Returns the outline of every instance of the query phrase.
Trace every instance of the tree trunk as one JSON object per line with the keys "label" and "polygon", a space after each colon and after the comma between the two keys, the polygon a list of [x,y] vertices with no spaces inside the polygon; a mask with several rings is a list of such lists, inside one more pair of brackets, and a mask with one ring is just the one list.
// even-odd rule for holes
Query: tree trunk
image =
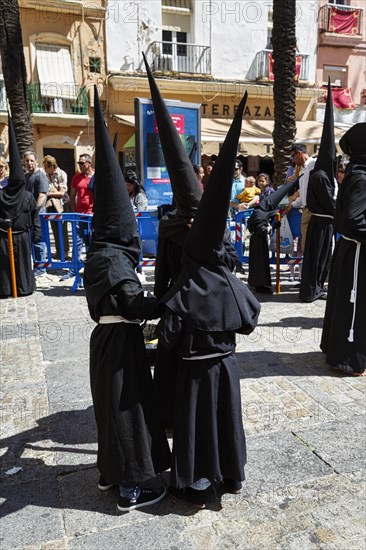
{"label": "tree trunk", "polygon": [[273,132],[274,150],[274,182],[276,186],[281,184],[285,181],[286,172],[290,162],[289,154],[296,135],[296,94],[295,79],[296,49],[296,0],[273,0],[273,29],[272,38],[274,63],[273,67],[274,79],[274,128]]}
{"label": "tree trunk", "polygon": [[20,20],[19,8],[17,0],[1,0],[0,13],[0,51],[6,92],[10,107],[14,129],[19,149],[21,154],[26,150],[34,150],[34,141],[33,128],[29,108],[27,80]]}

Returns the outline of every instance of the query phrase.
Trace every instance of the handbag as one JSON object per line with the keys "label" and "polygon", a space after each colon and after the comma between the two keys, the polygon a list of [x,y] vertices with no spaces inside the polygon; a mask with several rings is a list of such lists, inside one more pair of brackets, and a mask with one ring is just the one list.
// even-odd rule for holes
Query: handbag
{"label": "handbag", "polygon": [[293,237],[290,226],[288,221],[287,216],[283,216],[281,220],[280,235],[280,252],[286,254],[292,254],[293,250]]}
{"label": "handbag", "polygon": [[[63,213],[63,207],[62,200],[58,198],[48,198],[46,204],[46,210],[49,212]],[[59,191],[54,185],[50,185],[49,192],[49,193],[53,193]]]}

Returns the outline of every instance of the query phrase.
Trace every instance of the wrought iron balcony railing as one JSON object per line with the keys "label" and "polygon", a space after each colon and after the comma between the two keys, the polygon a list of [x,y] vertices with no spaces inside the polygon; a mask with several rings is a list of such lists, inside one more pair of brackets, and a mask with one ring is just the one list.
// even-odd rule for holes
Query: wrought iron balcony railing
{"label": "wrought iron balcony railing", "polygon": [[192,74],[211,75],[211,47],[187,43],[169,42],[159,42],[155,41],[150,44],[146,52],[147,60],[152,70],[164,73],[172,73],[176,72]]}
{"label": "wrought iron balcony railing", "polygon": [[7,111],[7,98],[4,80],[3,79],[1,75],[0,78],[0,111]]}
{"label": "wrought iron balcony railing", "polygon": [[[355,36],[362,35],[362,31],[364,23],[364,8],[355,6],[354,5],[350,6],[333,4],[328,4],[321,7],[319,13],[319,26],[320,32],[327,32],[349,36]],[[342,25],[342,11],[344,14],[344,19],[348,21]],[[338,14],[333,14],[335,9]]]}
{"label": "wrought iron balcony railing", "polygon": [[88,95],[85,87],[75,85],[75,93],[71,94],[75,99],[67,99],[52,93],[52,86],[50,86],[50,91],[49,95],[41,94],[41,87],[40,83],[31,83],[29,86],[29,95],[31,112],[34,113],[65,114],[76,115],[88,115]]}
{"label": "wrought iron balcony railing", "polygon": [[[273,76],[270,64],[270,60],[273,50],[269,49],[265,49],[256,53],[256,55],[247,73],[246,78],[253,81],[273,81]],[[299,63],[298,81],[309,81],[309,54],[305,54],[297,53],[296,56]]]}

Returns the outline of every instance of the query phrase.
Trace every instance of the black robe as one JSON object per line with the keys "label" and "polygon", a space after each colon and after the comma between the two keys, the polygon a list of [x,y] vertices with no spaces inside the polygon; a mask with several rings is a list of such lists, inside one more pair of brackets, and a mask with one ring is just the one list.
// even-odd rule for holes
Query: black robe
{"label": "black robe", "polygon": [[31,294],[36,290],[36,286],[32,267],[31,254],[31,229],[33,229],[33,239],[36,241],[40,239],[41,233],[41,226],[35,199],[31,193],[22,189],[17,196],[16,204],[12,201],[11,205],[6,201],[5,190],[1,191],[0,200],[0,298],[12,297],[12,291],[9,257],[9,247],[7,231],[7,227],[3,220],[8,219],[12,219],[12,232],[15,264],[17,292],[18,296],[26,296]]}
{"label": "black robe", "polygon": [[248,284],[253,287],[265,286],[270,288],[271,284],[271,275],[269,261],[269,238],[270,222],[274,219],[276,212],[274,208],[268,212],[261,209],[261,203],[254,210],[248,222],[248,228],[251,233],[249,248],[249,269]]}
{"label": "black robe", "polygon": [[[163,316],[158,329],[159,341],[168,348],[174,348],[179,358],[177,366],[177,388],[171,481],[173,486],[183,488],[189,486],[202,477],[219,482],[223,477],[239,481],[244,480],[244,467],[246,463],[246,448],[242,417],[239,372],[234,352],[235,348],[235,332],[205,332],[196,329],[169,309]],[[205,359],[196,359],[197,355],[202,356],[220,353],[222,356]]]}
{"label": "black robe", "polygon": [[302,302],[312,302],[316,300],[324,294],[324,284],[328,276],[329,272],[332,251],[333,227],[333,220],[335,204],[335,184],[329,178],[326,172],[315,169],[310,175],[307,194],[307,206],[312,214],[308,227],[306,241],[307,245],[304,252],[302,272],[299,297]]}
{"label": "black robe", "polygon": [[161,300],[168,306],[158,326],[158,337],[162,345],[175,351],[177,358],[177,393],[176,398],[171,482],[177,488],[187,487],[202,477],[218,481],[225,477],[239,481],[244,480],[244,465],[246,461],[245,439],[242,421],[239,374],[235,355],[235,333],[250,334],[255,328],[261,306],[245,285],[231,273],[225,263],[225,253],[223,249],[217,256],[218,265],[203,265],[185,255],[183,262],[183,268],[178,281]]}
{"label": "black robe", "polygon": [[[346,175],[340,188],[337,200],[334,224],[336,231],[342,235],[337,242],[332,260],[328,293],[321,344],[322,351],[326,353],[327,364],[334,366],[348,361],[354,371],[363,372],[366,368],[366,230],[366,157],[361,162],[357,163],[352,162],[347,166]],[[349,239],[353,239],[359,243],[359,262],[357,272],[358,280],[354,311],[354,304],[350,302],[351,291],[353,287],[355,259],[357,247],[357,243]],[[349,341],[353,315],[354,315],[354,326],[353,341]]]}
{"label": "black robe", "polygon": [[[174,415],[176,396],[178,357],[174,348],[168,348],[159,341],[157,347],[154,372],[154,384],[156,389],[161,419],[166,428],[172,428],[174,424]],[[158,251],[155,270],[155,280],[154,293],[159,301],[166,293],[177,281],[182,268],[182,264],[184,237],[187,233],[188,229],[185,224],[185,229],[178,236],[174,235],[171,238],[160,236],[158,242]],[[235,250],[230,241],[230,235],[226,234],[224,243],[225,249],[225,261],[231,272],[235,267],[238,257]]]}
{"label": "black robe", "polygon": [[[128,484],[141,483],[170,467],[170,450],[163,428],[158,417],[151,372],[148,364],[141,327],[139,323],[116,322],[111,324],[98,324],[91,335],[90,348],[90,368],[91,388],[98,431],[98,454],[97,465],[102,475],[109,483],[118,484],[123,482]],[[90,315],[95,322],[99,322],[101,316],[121,316],[128,320],[150,319],[159,317],[160,313],[155,298],[144,298],[143,290],[133,268],[116,249],[106,248],[102,251],[91,254],[86,262],[84,280]]]}

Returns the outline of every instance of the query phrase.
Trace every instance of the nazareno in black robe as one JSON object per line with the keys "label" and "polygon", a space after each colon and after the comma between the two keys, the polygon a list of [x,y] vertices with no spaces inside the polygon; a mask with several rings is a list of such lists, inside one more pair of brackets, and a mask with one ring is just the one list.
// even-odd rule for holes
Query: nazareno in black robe
{"label": "nazareno in black robe", "polygon": [[[151,478],[170,467],[170,450],[163,428],[158,417],[151,372],[147,359],[142,330],[139,323],[116,322],[109,324],[98,324],[93,331],[90,342],[90,370],[91,388],[98,431],[98,469],[109,483],[118,484],[124,483],[131,484],[140,483]],[[94,244],[94,251],[89,256],[85,264],[84,282],[90,315],[97,324],[101,316],[121,316],[130,321],[156,318],[160,316],[155,298],[145,298],[141,285],[131,264],[117,246],[107,245],[98,249]]]}
{"label": "nazareno in black robe", "polygon": [[329,178],[325,171],[315,169],[310,175],[307,194],[307,206],[312,214],[307,231],[306,248],[304,252],[302,274],[299,295],[300,300],[304,302],[312,302],[318,299],[324,292],[324,284],[328,276],[332,252],[332,241],[334,232],[333,227],[333,222],[335,203],[335,184]]}
{"label": "nazareno in black robe", "polygon": [[[366,252],[366,154],[361,160],[352,162],[347,166],[346,173],[338,194],[334,224],[336,231],[344,236],[337,241],[331,264],[328,294],[320,349],[326,354],[327,363],[334,366],[347,361],[355,372],[363,372],[366,368]],[[359,242],[359,260],[357,273],[358,279],[357,290],[355,298],[355,308],[350,299],[354,281],[354,270],[357,245],[355,241]],[[349,339],[354,314],[353,341]]]}
{"label": "nazareno in black robe", "polygon": [[168,308],[158,325],[158,339],[166,348],[174,348],[178,358],[177,394],[175,416],[171,482],[173,486],[183,489],[203,477],[213,481],[221,481],[224,477],[239,481],[244,480],[244,466],[246,462],[246,449],[242,418],[239,373],[235,354],[235,332],[250,334],[256,325],[260,309],[258,302],[243,283],[232,274],[224,263],[207,268],[186,257],[178,283],[162,299]]}
{"label": "nazareno in black robe", "polygon": [[[186,219],[170,213],[160,221],[159,228],[158,251],[155,270],[155,278],[154,293],[159,301],[178,280],[182,267],[182,259],[184,242],[189,230]],[[177,378],[178,358],[175,348],[171,346],[167,347],[158,340],[154,372],[154,381],[161,419],[166,428],[172,428],[174,424]],[[224,239],[225,254],[224,260],[230,271],[234,270],[238,256],[230,241],[230,235],[226,231]]]}
{"label": "nazareno in black robe", "polygon": [[4,222],[5,219],[11,219],[16,277],[17,292],[18,296],[26,296],[31,294],[36,290],[36,286],[32,267],[31,254],[31,237],[30,232],[33,227],[33,240],[38,241],[41,235],[41,226],[35,199],[32,194],[27,191],[23,187],[16,194],[16,196],[7,196],[7,187],[0,192],[0,298],[12,297],[12,292],[9,255],[9,247],[7,231],[7,226]]}

